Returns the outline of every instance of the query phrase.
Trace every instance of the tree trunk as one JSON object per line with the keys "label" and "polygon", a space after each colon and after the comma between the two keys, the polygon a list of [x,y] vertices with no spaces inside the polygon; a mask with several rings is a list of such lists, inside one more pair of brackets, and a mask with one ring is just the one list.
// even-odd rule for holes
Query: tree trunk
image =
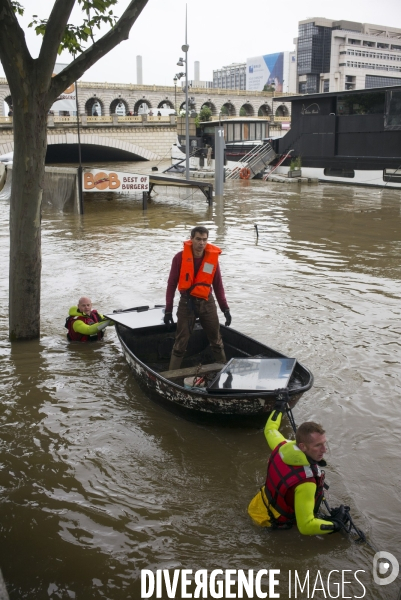
{"label": "tree trunk", "polygon": [[34,93],[23,94],[23,99],[13,98],[14,156],[12,175],[12,187],[10,203],[10,261],[9,284],[9,336],[11,340],[39,338],[40,332],[40,292],[41,270],[41,208],[44,180],[47,139],[47,117],[48,109],[41,96],[36,96],[34,82],[25,81]]}

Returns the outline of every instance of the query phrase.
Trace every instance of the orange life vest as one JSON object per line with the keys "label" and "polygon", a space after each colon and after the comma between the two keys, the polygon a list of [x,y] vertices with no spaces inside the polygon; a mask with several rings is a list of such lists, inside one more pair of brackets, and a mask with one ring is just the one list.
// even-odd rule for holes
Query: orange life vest
{"label": "orange life vest", "polygon": [[221,253],[221,249],[211,244],[207,243],[205,249],[203,259],[200,267],[195,277],[194,268],[194,259],[192,249],[192,241],[184,241],[184,246],[178,286],[179,292],[186,292],[195,297],[207,300],[210,292],[215,272],[218,265],[218,258]]}

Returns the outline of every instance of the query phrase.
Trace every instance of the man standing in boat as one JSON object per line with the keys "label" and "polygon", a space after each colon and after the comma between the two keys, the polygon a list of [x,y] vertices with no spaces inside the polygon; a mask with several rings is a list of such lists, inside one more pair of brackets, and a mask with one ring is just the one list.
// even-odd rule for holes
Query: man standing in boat
{"label": "man standing in boat", "polygon": [[212,286],[215,293],[218,304],[226,319],[225,325],[229,326],[231,322],[231,317],[224,290],[218,259],[221,252],[220,248],[208,243],[209,230],[201,225],[191,229],[191,239],[185,242],[183,251],[176,254],[173,259],[167,285],[164,323],[168,326],[174,322],[172,314],[175,291],[177,287],[181,295],[177,312],[177,322],[175,342],[172,351],[169,370],[179,369],[181,365],[197,317],[207,336],[216,361],[225,364],[226,360],[215,301],[211,291]]}
{"label": "man standing in boat", "polygon": [[348,513],[349,507],[341,506],[330,511],[330,516],[318,515],[320,505],[324,498],[324,472],[321,467],[326,466],[323,456],[327,450],[325,432],[321,425],[313,422],[305,422],[298,427],[295,441],[286,440],[279,431],[282,415],[285,411],[286,401],[278,400],[266,424],[264,432],[267,441],[272,451],[268,464],[265,484],[251,502],[248,508],[248,513],[256,524],[275,529],[290,529],[295,522],[301,534],[308,535],[321,535],[340,531],[349,521]]}
{"label": "man standing in boat", "polygon": [[96,310],[92,308],[92,302],[90,298],[86,297],[81,297],[78,302],[78,305],[70,308],[69,315],[66,320],[65,326],[68,330],[67,337],[69,341],[78,341],[83,342],[101,340],[104,335],[104,329],[109,325],[114,324]]}

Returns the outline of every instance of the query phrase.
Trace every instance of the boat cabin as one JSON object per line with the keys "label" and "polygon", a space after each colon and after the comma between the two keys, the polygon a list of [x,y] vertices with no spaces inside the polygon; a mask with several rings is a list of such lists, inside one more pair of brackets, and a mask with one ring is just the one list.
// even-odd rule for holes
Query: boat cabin
{"label": "boat cabin", "polygon": [[[226,147],[225,153],[227,160],[232,160],[236,161],[248,153],[253,146],[262,144],[269,139],[269,122],[266,118],[244,117],[233,118],[200,122],[199,126],[196,130],[196,136],[190,136],[191,156],[197,151],[197,155],[206,154],[209,148],[212,148],[212,158],[214,158],[215,136],[215,131],[217,127],[223,127]],[[181,129],[178,136],[180,150],[185,154],[185,132]]]}
{"label": "boat cabin", "polygon": [[[302,157],[302,167],[312,167],[324,169],[325,175],[337,175],[343,177],[353,177],[354,170],[383,170],[384,181],[387,173],[393,180],[395,170],[399,169],[401,162],[401,86],[387,86],[385,87],[315,94],[288,96],[281,99],[292,103],[291,130],[280,139],[274,140],[273,147],[278,155],[284,155],[292,149],[291,158]],[[401,182],[401,171],[398,176]]]}

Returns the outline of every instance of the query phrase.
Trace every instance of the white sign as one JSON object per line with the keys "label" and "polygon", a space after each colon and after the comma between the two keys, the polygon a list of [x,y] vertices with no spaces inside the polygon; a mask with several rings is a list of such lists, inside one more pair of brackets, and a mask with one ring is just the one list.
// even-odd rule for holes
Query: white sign
{"label": "white sign", "polygon": [[84,192],[114,192],[130,194],[141,192],[149,192],[149,176],[145,175],[122,172],[108,171],[97,169],[84,169],[83,176],[82,188]]}
{"label": "white sign", "polygon": [[[51,110],[58,113],[62,111],[66,111],[71,114],[76,112],[76,96],[75,83],[72,83],[56,100],[52,106]],[[55,63],[54,69],[53,76],[61,72],[68,64]]]}

